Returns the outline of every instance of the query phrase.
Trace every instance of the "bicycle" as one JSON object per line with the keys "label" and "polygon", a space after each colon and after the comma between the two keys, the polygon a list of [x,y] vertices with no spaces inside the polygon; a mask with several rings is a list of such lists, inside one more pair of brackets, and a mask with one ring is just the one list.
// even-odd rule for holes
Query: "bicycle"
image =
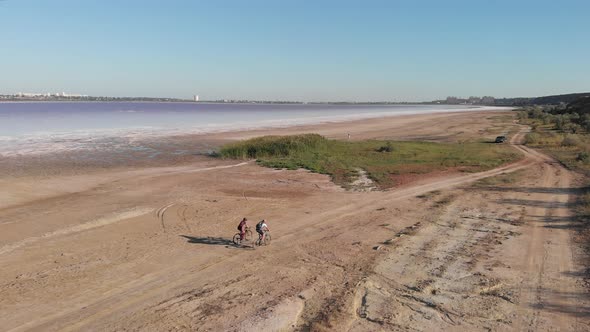
{"label": "bicycle", "polygon": [[270,245],[271,241],[271,236],[269,231],[266,231],[264,232],[265,236],[264,242],[262,242],[262,236],[260,233],[257,242],[256,240],[256,245],[259,246],[266,245]]}
{"label": "bicycle", "polygon": [[245,231],[244,238],[244,240],[241,240],[241,236],[240,232],[236,233],[233,237],[233,238],[232,242],[236,245],[242,245],[240,244],[244,241],[249,242],[252,240],[253,234],[252,236],[252,231],[251,231],[248,226]]}

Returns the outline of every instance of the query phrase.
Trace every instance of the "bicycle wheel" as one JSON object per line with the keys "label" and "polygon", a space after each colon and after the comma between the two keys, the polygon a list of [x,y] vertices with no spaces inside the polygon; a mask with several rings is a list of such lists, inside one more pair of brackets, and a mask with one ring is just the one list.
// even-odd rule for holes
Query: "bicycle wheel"
{"label": "bicycle wheel", "polygon": [[252,238],[252,232],[251,230],[247,230],[245,234],[245,236],[244,240],[248,242],[251,242]]}
{"label": "bicycle wheel", "polygon": [[270,245],[271,241],[271,237],[270,233],[266,233],[265,238],[264,245]]}
{"label": "bicycle wheel", "polygon": [[235,245],[239,245],[241,244],[241,240],[240,233],[236,233],[233,237],[233,240],[232,240]]}

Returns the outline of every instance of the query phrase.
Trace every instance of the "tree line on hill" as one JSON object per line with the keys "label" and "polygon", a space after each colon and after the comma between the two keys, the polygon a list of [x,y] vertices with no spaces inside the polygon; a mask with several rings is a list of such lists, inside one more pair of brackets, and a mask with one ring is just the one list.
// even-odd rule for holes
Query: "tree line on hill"
{"label": "tree line on hill", "polygon": [[[590,133],[590,96],[581,94],[579,96],[567,104],[562,103],[555,105],[542,105],[530,106],[523,108],[519,115],[520,118],[540,119],[544,125],[553,124],[555,129],[565,132],[576,134],[583,130]],[[550,100],[558,100],[556,99],[545,99],[545,101]]]}
{"label": "tree line on hill", "polygon": [[573,102],[582,100],[586,97],[590,96],[590,93],[577,93],[560,95],[556,95],[540,97],[534,98],[530,103],[537,105],[556,105],[564,103],[569,104]]}
{"label": "tree line on hill", "polygon": [[490,96],[486,96],[481,98],[475,97],[470,97],[467,99],[463,99],[455,97],[448,97],[444,100],[433,101],[434,103],[451,104],[474,104],[494,106],[520,106],[543,105],[553,105],[568,104],[582,97],[590,96],[590,92],[583,93],[577,93],[567,94],[536,97],[499,98],[495,98]]}

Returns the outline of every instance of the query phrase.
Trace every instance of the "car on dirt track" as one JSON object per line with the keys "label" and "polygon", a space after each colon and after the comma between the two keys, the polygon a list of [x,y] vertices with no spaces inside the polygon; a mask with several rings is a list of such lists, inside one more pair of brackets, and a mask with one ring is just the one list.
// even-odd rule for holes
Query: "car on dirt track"
{"label": "car on dirt track", "polygon": [[495,143],[502,143],[506,141],[507,140],[506,136],[497,136],[495,140]]}

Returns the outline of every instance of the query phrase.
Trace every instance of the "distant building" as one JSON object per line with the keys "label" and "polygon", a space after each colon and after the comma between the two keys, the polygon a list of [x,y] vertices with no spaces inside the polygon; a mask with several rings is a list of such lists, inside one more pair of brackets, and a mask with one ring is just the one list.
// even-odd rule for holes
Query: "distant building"
{"label": "distant building", "polygon": [[458,98],[453,96],[450,96],[446,98],[446,103],[449,104],[457,104],[459,103],[459,99]]}
{"label": "distant building", "polygon": [[475,96],[471,96],[470,98],[469,96],[468,103],[471,104],[480,104],[481,102],[481,98]]}
{"label": "distant building", "polygon": [[197,102],[199,101],[199,95],[194,95],[194,101]]}
{"label": "distant building", "polygon": [[494,105],[495,103],[495,98],[491,96],[486,96],[482,97],[481,103],[485,105]]}
{"label": "distant building", "polygon": [[488,97],[490,96],[483,97],[471,96],[468,98],[463,98],[452,96],[448,96],[444,102],[444,103],[449,104],[462,104],[460,105],[469,104],[475,105],[482,104],[494,104],[495,100],[494,97]]}

